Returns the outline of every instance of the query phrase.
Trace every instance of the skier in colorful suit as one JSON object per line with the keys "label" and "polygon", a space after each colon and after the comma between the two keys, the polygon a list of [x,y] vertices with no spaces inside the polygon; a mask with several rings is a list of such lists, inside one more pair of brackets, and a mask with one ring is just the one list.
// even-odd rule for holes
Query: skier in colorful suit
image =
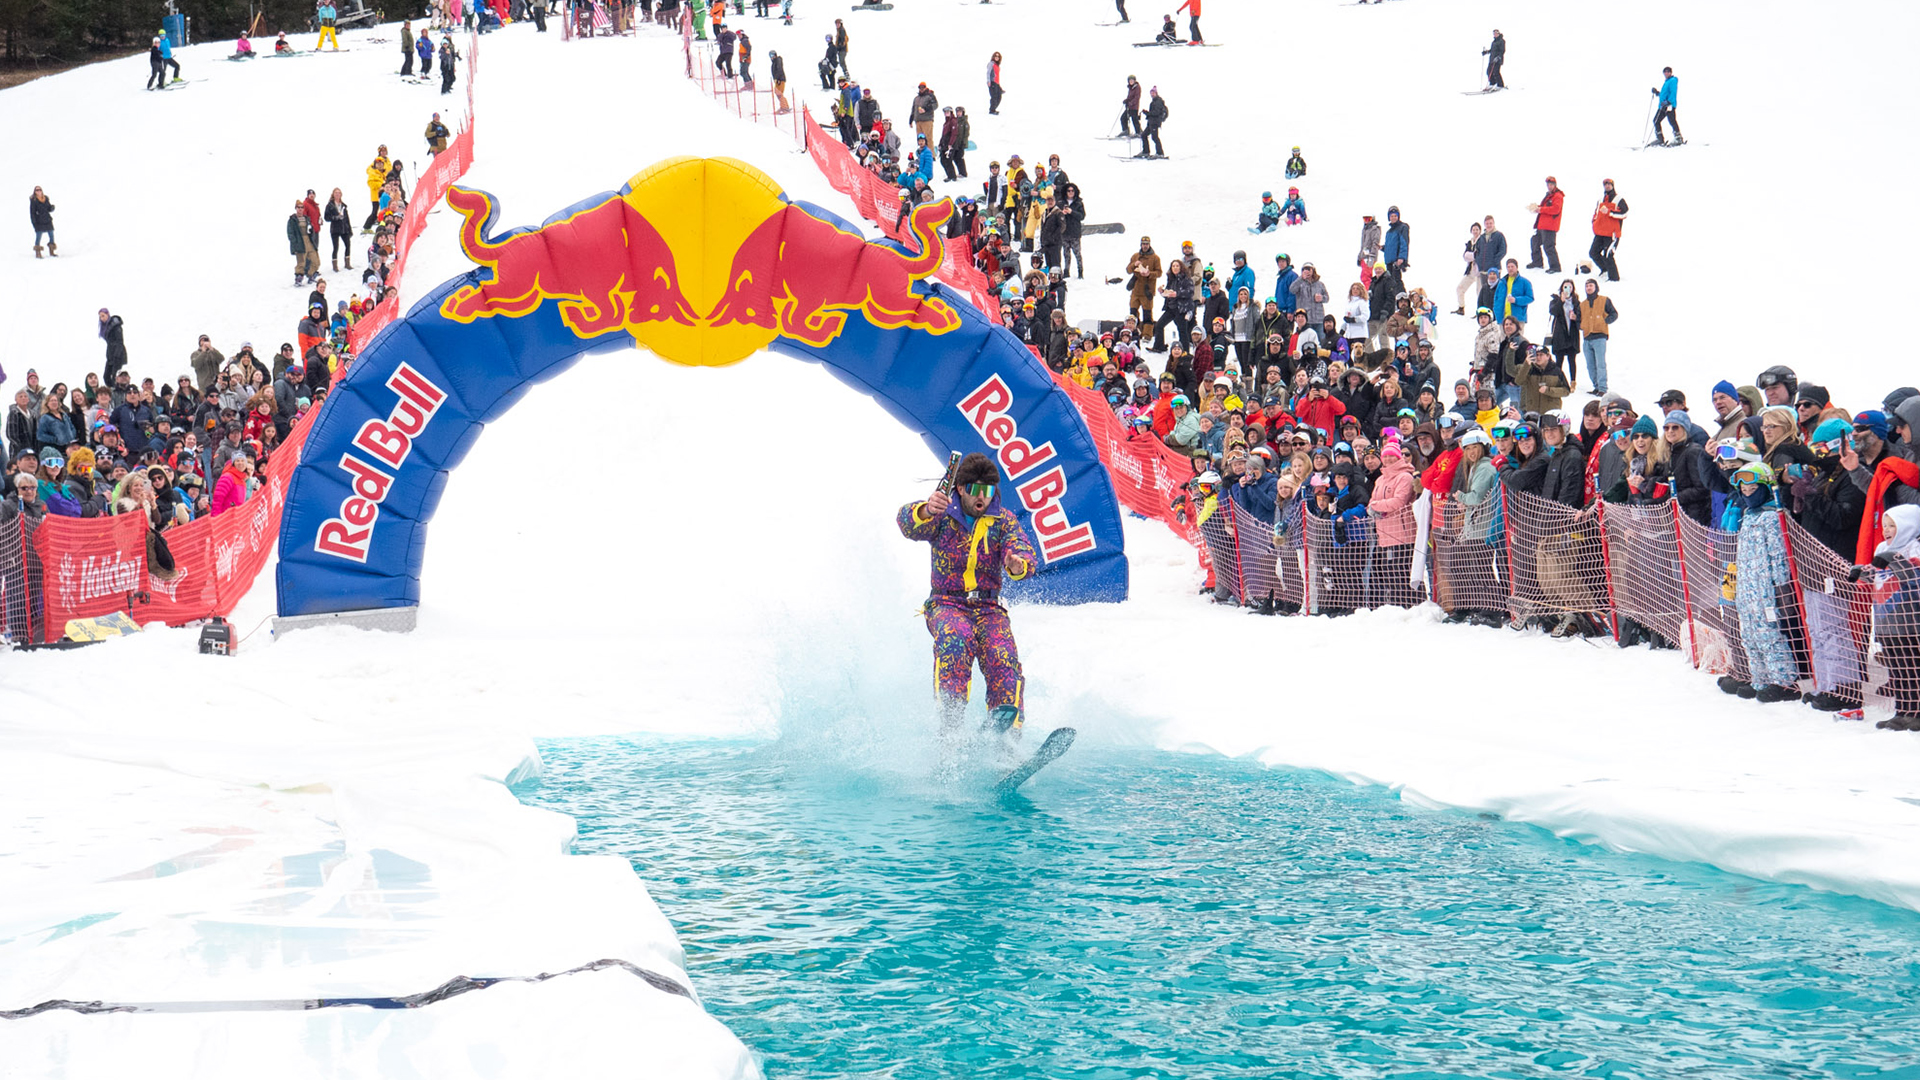
{"label": "skier in colorful suit", "polygon": [[997,467],[985,454],[973,453],[963,458],[955,470],[952,495],[938,489],[925,500],[908,503],[897,513],[897,523],[904,537],[931,544],[931,593],[923,611],[934,642],[935,672],[945,727],[957,726],[969,695],[973,666],[977,661],[986,679],[988,709],[995,728],[1017,738],[1023,722],[1023,675],[1008,614],[1000,601],[1003,580],[1021,580],[1037,569],[1034,547],[1014,514],[1001,508]]}

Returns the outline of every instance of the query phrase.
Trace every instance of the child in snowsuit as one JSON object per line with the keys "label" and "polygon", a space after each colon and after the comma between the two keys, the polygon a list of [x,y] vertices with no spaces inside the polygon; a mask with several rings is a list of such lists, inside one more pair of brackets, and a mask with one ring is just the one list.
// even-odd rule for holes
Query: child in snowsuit
{"label": "child in snowsuit", "polygon": [[1180,41],[1174,19],[1169,15],[1164,17],[1163,25],[1155,40],[1157,44],[1174,44]]}
{"label": "child in snowsuit", "polygon": [[1721,521],[1721,530],[1737,533],[1735,595],[1742,647],[1748,664],[1749,681],[1746,688],[1730,677],[1721,681],[1722,690],[1765,702],[1796,700],[1800,695],[1795,686],[1801,676],[1794,645],[1797,618],[1779,508],[1774,499],[1774,473],[1763,461],[1741,467],[1732,478],[1733,488]]}
{"label": "child in snowsuit", "polygon": [[1290,225],[1302,223],[1308,221],[1306,208],[1297,187],[1289,187],[1288,192],[1288,198],[1282,205],[1281,209],[1286,221]]}
{"label": "child in snowsuit", "polygon": [[926,500],[910,502],[899,510],[895,519],[903,537],[931,545],[931,593],[923,611],[934,645],[935,672],[945,728],[957,727],[968,698],[974,664],[978,662],[986,679],[988,709],[998,731],[1017,734],[1022,726],[1023,676],[1009,617],[999,598],[1003,579],[1022,580],[1038,567],[1033,546],[1013,513],[1002,508],[997,467],[985,454],[973,453],[962,459],[953,475],[953,491],[938,490]]}
{"label": "child in snowsuit", "polygon": [[294,52],[293,48],[286,39],[284,31],[277,36],[274,48],[276,55],[285,55]]}
{"label": "child in snowsuit", "polygon": [[1272,231],[1278,227],[1281,214],[1281,205],[1275,202],[1271,191],[1264,191],[1261,196],[1262,200],[1255,228],[1251,231],[1258,233]]}
{"label": "child in snowsuit", "polygon": [[1291,155],[1285,167],[1285,176],[1289,179],[1295,179],[1305,176],[1308,168],[1298,146],[1292,148]]}

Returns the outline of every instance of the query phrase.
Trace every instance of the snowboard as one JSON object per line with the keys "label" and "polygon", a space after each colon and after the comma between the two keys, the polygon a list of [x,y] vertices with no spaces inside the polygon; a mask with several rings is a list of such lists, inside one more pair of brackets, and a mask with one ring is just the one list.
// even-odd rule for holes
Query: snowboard
{"label": "snowboard", "polygon": [[1072,745],[1077,735],[1076,728],[1059,728],[1051,732],[1036,751],[1024,762],[1007,774],[995,784],[994,790],[997,795],[1009,795],[1046,766],[1063,755]]}
{"label": "snowboard", "polygon": [[1120,234],[1125,231],[1124,223],[1114,223],[1083,224],[1081,230],[1084,235]]}

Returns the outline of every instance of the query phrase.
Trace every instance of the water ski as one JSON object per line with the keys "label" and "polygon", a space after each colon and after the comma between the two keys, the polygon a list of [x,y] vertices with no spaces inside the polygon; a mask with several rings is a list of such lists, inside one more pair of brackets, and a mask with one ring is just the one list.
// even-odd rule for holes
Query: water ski
{"label": "water ski", "polygon": [[1077,734],[1075,728],[1059,728],[1051,732],[1036,751],[1023,763],[1004,776],[993,788],[997,795],[1009,795],[1047,765],[1060,757],[1072,746]]}

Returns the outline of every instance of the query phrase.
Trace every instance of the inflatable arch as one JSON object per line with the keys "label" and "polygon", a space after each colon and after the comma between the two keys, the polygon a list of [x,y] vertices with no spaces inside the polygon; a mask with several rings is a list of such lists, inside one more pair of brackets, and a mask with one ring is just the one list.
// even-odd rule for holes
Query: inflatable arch
{"label": "inflatable arch", "polygon": [[371,342],[333,389],[290,482],[280,535],[277,598],[281,617],[417,606],[427,527],[448,477],[488,422],[504,413],[535,382],[551,377],[585,354],[642,345],[667,361],[694,366],[728,366],[766,348],[821,363],[921,435],[942,462],[949,450],[983,451],[997,458],[1009,506],[1016,507],[1043,557],[1040,571],[1011,591],[1030,599],[1065,603],[1124,600],[1128,584],[1118,502],[1082,417],[1030,350],[951,291],[925,280],[940,265],[944,244],[937,230],[951,209],[945,202],[916,208],[911,223],[921,251],[865,240],[857,228],[821,208],[788,200],[772,180],[744,162],[681,157],[654,165],[622,188],[576,203],[539,226],[490,235],[498,207],[491,195],[455,187],[447,202],[465,218],[460,242],[479,268],[440,286]]}

